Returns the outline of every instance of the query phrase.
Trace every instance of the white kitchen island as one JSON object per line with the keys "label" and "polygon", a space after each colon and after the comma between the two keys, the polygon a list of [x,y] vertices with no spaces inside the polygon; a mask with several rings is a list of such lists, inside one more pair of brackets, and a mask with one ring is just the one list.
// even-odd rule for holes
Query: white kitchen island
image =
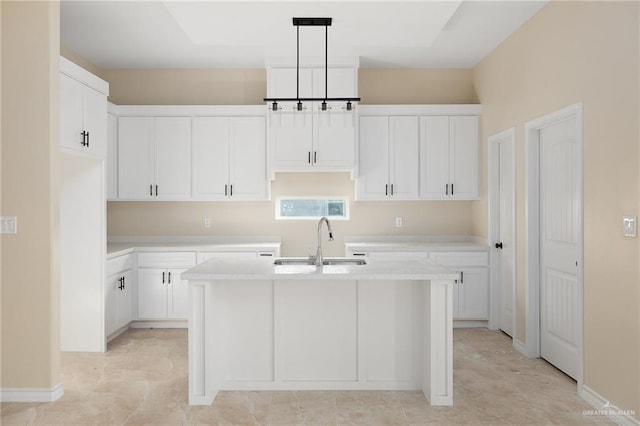
{"label": "white kitchen island", "polygon": [[452,289],[458,274],[427,260],[370,261],[365,265],[329,265],[319,268],[309,265],[274,265],[273,259],[212,259],[183,273],[181,278],[189,280],[190,313],[189,318],[189,405],[210,405],[220,390],[422,390],[431,405],[452,405]]}

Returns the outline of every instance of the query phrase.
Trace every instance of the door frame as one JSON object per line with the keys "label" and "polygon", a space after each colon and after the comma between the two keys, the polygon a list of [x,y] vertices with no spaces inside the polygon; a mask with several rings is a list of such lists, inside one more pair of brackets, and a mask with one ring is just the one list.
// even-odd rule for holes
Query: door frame
{"label": "door frame", "polygon": [[490,260],[490,292],[491,296],[490,305],[489,329],[498,331],[500,323],[500,279],[498,271],[498,252],[493,246],[494,242],[498,241],[500,228],[499,219],[499,161],[499,143],[504,141],[512,146],[512,156],[511,161],[514,179],[512,193],[513,200],[512,221],[512,233],[514,244],[513,293],[513,307],[512,340],[515,348],[516,340],[516,328],[517,306],[516,302],[517,288],[516,278],[517,274],[517,252],[516,215],[517,206],[516,195],[515,128],[511,127],[488,137],[488,188],[489,222]]}
{"label": "door frame", "polygon": [[583,259],[584,222],[583,157],[583,104],[579,102],[552,113],[527,122],[525,126],[525,223],[526,251],[525,258],[526,320],[526,339],[525,348],[527,357],[540,357],[540,212],[540,140],[539,131],[544,128],[569,119],[576,119],[576,140],[577,146],[579,175],[578,180],[578,192],[580,196],[579,232],[578,237],[578,258],[579,266],[577,271],[578,289],[578,316],[580,320],[578,326],[577,351],[578,355],[577,366],[577,384],[579,390],[583,386],[584,372],[584,351],[583,347],[584,335],[584,312]]}

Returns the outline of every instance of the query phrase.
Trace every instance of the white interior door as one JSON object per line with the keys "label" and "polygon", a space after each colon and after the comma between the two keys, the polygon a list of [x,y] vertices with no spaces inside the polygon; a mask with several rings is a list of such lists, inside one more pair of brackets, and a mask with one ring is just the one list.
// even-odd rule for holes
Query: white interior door
{"label": "white interior door", "polygon": [[577,378],[578,350],[578,333],[580,329],[578,268],[581,197],[579,186],[580,165],[576,131],[576,119],[572,118],[550,126],[540,130],[540,346],[541,356],[573,378]]}
{"label": "white interior door", "polygon": [[499,200],[498,205],[499,222],[498,226],[500,250],[498,250],[498,275],[500,286],[499,292],[500,298],[499,328],[513,338],[515,287],[515,209],[514,196],[515,192],[514,155],[513,137],[509,136],[504,140],[498,143],[498,196]]}

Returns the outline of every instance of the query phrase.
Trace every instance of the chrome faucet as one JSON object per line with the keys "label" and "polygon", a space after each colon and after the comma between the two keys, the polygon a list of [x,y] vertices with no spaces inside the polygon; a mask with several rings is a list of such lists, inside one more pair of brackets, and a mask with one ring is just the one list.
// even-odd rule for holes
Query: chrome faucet
{"label": "chrome faucet", "polygon": [[327,217],[322,217],[319,221],[317,229],[317,233],[318,243],[315,261],[315,265],[320,267],[323,266],[323,260],[321,242],[321,234],[322,222],[326,222],[327,227],[329,236],[329,241],[333,241],[333,237],[332,230],[330,223]]}

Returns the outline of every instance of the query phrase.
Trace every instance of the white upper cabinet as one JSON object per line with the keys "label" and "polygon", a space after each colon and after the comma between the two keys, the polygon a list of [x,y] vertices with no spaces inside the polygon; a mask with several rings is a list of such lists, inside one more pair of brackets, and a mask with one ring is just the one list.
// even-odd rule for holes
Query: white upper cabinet
{"label": "white upper cabinet", "polygon": [[385,198],[388,194],[389,172],[389,158],[388,154],[389,146],[389,124],[388,117],[384,116],[364,116],[360,118],[360,156],[359,161],[360,171],[357,182],[358,199],[380,199]]}
{"label": "white upper cabinet", "polygon": [[197,199],[207,199],[212,200],[225,198],[228,194],[229,174],[229,119],[225,117],[194,117],[193,123],[193,197]]}
{"label": "white upper cabinet", "polygon": [[189,199],[191,191],[191,119],[187,117],[120,117],[118,124],[118,185],[119,199],[154,200],[170,200]]}
{"label": "white upper cabinet", "polygon": [[360,121],[360,171],[357,182],[358,198],[372,200],[391,199],[406,200],[418,198],[419,132],[418,117],[414,116],[361,116]]}
{"label": "white upper cabinet", "polygon": [[108,83],[74,64],[64,58],[60,58],[60,143],[62,147],[85,153],[100,158],[105,158],[107,154],[107,105]]}
{"label": "white upper cabinet", "polygon": [[110,113],[107,116],[107,146],[106,169],[107,186],[106,193],[107,200],[113,200],[117,199],[117,121],[117,117]]}
{"label": "white upper cabinet", "polygon": [[155,117],[155,137],[154,164],[155,168],[154,193],[157,199],[189,199],[191,194],[191,117]]}
{"label": "white upper cabinet", "polygon": [[421,118],[421,163],[420,168],[421,186],[420,197],[426,199],[445,199],[472,200],[478,198],[478,116],[429,116]]}
{"label": "white upper cabinet", "polygon": [[[358,72],[357,68],[328,68],[328,80],[325,86],[325,68],[318,68],[313,70],[313,77],[314,97],[325,97],[325,87],[328,87],[326,94],[328,98],[357,97],[357,82]],[[338,101],[327,103],[332,110],[343,111],[346,106],[345,102]],[[315,106],[319,108],[319,103]]]}
{"label": "white upper cabinet", "polygon": [[265,117],[194,117],[193,122],[193,199],[205,199],[258,200],[267,198]]}
{"label": "white upper cabinet", "polygon": [[[287,102],[281,101],[277,112],[269,111],[269,134],[272,171],[287,170],[333,169],[338,170],[353,169],[355,165],[356,137],[357,116],[354,111],[346,112],[346,102],[327,102],[327,111],[322,111],[320,102],[303,101],[302,111],[298,111],[296,101]],[[328,68],[328,97],[354,97],[357,93],[357,68]],[[268,97],[285,98],[296,98],[296,68],[269,68],[268,73]],[[325,97],[325,68],[301,68],[299,76],[299,98],[311,97],[318,98]]]}
{"label": "white upper cabinet", "polygon": [[[291,98],[297,98],[296,88],[297,78],[296,68],[273,68],[268,70],[268,97]],[[313,70],[309,68],[301,68],[299,74],[299,93],[300,97],[313,97]],[[290,109],[295,108],[295,103],[291,103],[289,106]],[[284,105],[280,105],[282,106],[284,110]]]}
{"label": "white upper cabinet", "polygon": [[419,124],[418,117],[412,116],[398,116],[389,118],[390,126],[390,148],[389,152],[390,166],[390,180],[389,197],[393,199],[417,199],[419,191]]}
{"label": "white upper cabinet", "polygon": [[264,117],[231,117],[230,121],[229,148],[230,153],[229,162],[229,182],[230,186],[229,197],[234,200],[261,200],[268,199],[266,171],[266,121]]}

